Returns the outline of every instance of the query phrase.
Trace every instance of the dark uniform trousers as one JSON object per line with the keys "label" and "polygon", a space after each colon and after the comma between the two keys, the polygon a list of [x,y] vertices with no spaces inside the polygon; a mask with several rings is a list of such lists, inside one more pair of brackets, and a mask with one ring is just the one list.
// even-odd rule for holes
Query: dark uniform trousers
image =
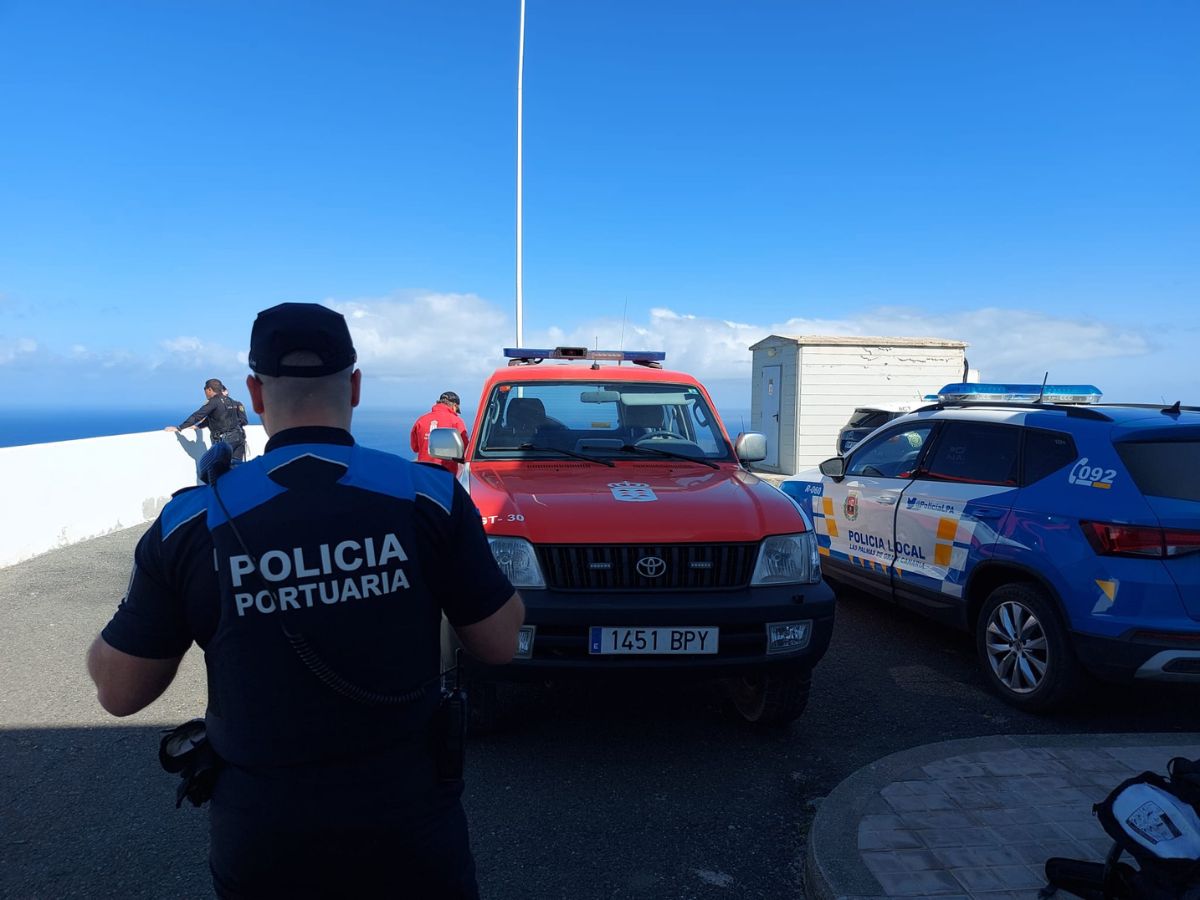
{"label": "dark uniform trousers", "polygon": [[[314,781],[307,787],[312,793],[296,795],[296,779],[274,785],[236,767],[227,767],[219,778],[210,811],[210,867],[216,895],[223,900],[247,900],[266,897],[321,898],[394,897],[421,900],[479,900],[475,868],[469,845],[467,821],[460,800],[462,782],[426,787],[420,800],[402,789],[394,791],[395,808],[404,812],[390,822],[380,821],[381,796],[377,792],[363,791],[359,809],[355,801],[346,802],[346,787]],[[295,826],[306,816],[291,817],[290,812],[310,807],[330,811],[329,823],[318,829]]]}
{"label": "dark uniform trousers", "polygon": [[212,439],[213,443],[221,441],[229,444],[232,450],[232,459],[237,462],[243,462],[245,459],[245,432],[240,427],[236,431],[228,432],[222,434],[212,433]]}

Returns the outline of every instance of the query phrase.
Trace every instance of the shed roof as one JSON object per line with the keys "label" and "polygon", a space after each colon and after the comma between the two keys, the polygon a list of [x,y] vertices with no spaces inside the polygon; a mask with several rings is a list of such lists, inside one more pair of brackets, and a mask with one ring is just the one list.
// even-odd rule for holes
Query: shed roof
{"label": "shed roof", "polygon": [[793,336],[772,334],[749,347],[753,351],[769,344],[782,342],[805,346],[823,345],[834,346],[870,346],[944,348],[964,349],[968,346],[966,342],[941,338],[845,335],[834,336],[826,335],[803,335]]}

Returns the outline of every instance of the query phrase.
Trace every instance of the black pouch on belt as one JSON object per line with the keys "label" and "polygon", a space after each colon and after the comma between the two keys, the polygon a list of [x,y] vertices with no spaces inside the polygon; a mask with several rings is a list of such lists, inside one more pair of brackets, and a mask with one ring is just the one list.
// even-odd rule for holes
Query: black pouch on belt
{"label": "black pouch on belt", "polygon": [[462,780],[464,771],[467,718],[467,694],[460,686],[453,689],[443,689],[442,696],[432,723],[435,755],[439,780],[443,782],[454,782]]}
{"label": "black pouch on belt", "polygon": [[193,719],[167,732],[160,743],[159,754],[160,763],[166,772],[180,775],[181,781],[176,793],[176,808],[180,807],[185,798],[197,807],[210,799],[221,762],[206,737],[205,719]]}

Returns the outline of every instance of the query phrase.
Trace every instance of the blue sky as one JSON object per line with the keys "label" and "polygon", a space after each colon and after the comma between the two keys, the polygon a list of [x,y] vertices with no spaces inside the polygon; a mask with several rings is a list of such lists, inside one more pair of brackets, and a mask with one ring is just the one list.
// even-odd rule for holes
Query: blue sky
{"label": "blue sky", "polygon": [[[1200,286],[1200,8],[1193,3],[895,2],[830,3],[734,0],[528,0],[525,114],[525,344],[618,342],[667,351],[671,363],[708,379],[726,406],[749,407],[750,344],[771,333],[935,335],[971,341],[970,362],[989,380],[1093,381],[1115,399],[1200,401],[1196,304]],[[322,301],[350,315],[371,405],[419,406],[448,386],[470,397],[513,339],[515,101],[518,0],[364,3],[0,0],[0,372],[10,388],[2,405],[177,404],[190,410],[209,375],[240,383],[253,313],[283,300]]]}

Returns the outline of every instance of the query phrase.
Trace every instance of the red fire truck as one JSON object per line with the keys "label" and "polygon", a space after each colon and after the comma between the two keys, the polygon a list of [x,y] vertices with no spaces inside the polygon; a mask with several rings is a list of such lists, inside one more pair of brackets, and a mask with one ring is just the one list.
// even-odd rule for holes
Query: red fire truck
{"label": "red fire truck", "polygon": [[[649,678],[674,674],[722,679],[737,710],[751,723],[781,723],[796,719],[806,707],[813,668],[828,648],[834,620],[834,595],[822,580],[816,538],[807,514],[789,497],[749,471],[745,464],[765,458],[766,438],[749,432],[731,442],[704,387],[691,375],[662,369],[663,353],[564,348],[505,350],[509,365],[496,371],[485,384],[468,446],[452,429],[436,429],[429,440],[432,456],[463,462],[459,475],[480,513],[495,557],[525,601],[527,614],[516,661],[505,667],[468,666],[474,721],[485,726],[495,713],[495,683],[500,680],[541,680],[620,672]],[[443,650],[447,663],[455,657],[454,633],[444,627]]]}

